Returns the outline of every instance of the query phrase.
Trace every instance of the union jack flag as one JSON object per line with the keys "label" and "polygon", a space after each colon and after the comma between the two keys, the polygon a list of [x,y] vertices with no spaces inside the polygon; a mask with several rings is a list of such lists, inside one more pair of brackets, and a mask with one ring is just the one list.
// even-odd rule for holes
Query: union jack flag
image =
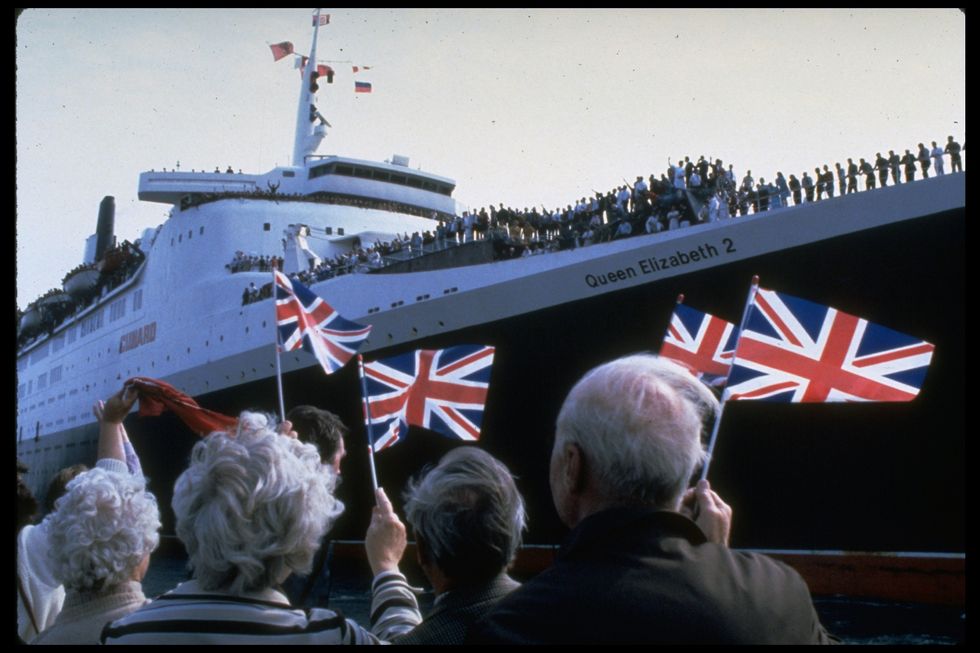
{"label": "union jack flag", "polygon": [[735,325],[714,316],[678,303],[675,308],[672,318],[660,350],[660,355],[679,363],[691,370],[696,375],[709,383],[727,377],[729,373],[737,339],[737,332]]}
{"label": "union jack flag", "polygon": [[855,401],[895,402],[913,400],[921,388],[935,345],[831,308],[769,290],[759,289],[755,294],[738,344],[726,394],[729,400],[766,400],[788,402],[832,402]]}
{"label": "union jack flag", "polygon": [[490,346],[462,345],[440,350],[418,350],[397,356],[363,364],[372,428],[370,436],[376,452],[396,443],[406,435],[409,424],[430,429],[448,437],[471,441],[479,439],[495,348]]}
{"label": "union jack flag", "polygon": [[315,356],[327,374],[337,371],[354,356],[370,334],[371,327],[358,324],[345,319],[327,303],[303,284],[291,279],[276,269],[275,273],[276,301],[276,312],[279,341],[284,351],[290,351],[301,347]]}

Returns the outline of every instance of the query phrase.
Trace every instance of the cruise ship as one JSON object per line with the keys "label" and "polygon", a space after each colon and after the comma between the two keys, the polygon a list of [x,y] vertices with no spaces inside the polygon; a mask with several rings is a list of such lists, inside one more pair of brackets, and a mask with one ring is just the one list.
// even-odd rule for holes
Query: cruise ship
{"label": "cruise ship", "polygon": [[[727,408],[712,466],[712,483],[737,510],[733,543],[762,549],[953,553],[965,550],[964,387],[965,172],[743,216],[524,257],[501,256],[492,238],[450,246],[436,242],[390,254],[382,266],[361,260],[309,284],[346,318],[374,327],[362,353],[369,359],[411,350],[480,342],[497,348],[480,445],[511,466],[528,501],[532,543],[556,542],[562,530],[551,508],[546,472],[555,415],[568,389],[587,369],[619,355],[659,348],[678,292],[692,305],[735,322],[753,274],[764,286],[838,308],[936,344],[934,359],[920,396],[908,404],[786,405],[745,402]],[[30,467],[28,483],[41,496],[52,473],[72,462],[94,463],[98,436],[91,405],[115,393],[130,376],[164,379],[209,408],[233,415],[246,408],[276,412],[274,302],[260,292],[273,278],[263,261],[280,258],[287,274],[307,271],[371,245],[436,230],[439,222],[462,212],[453,178],[412,168],[404,156],[381,162],[316,154],[326,131],[316,109],[316,66],[310,64],[301,83],[292,164],[263,173],[150,171],[139,176],[139,199],[172,207],[165,223],[145,230],[137,243],[114,243],[111,197],[104,200],[84,263],[65,278],[64,288],[37,300],[19,317],[16,456]],[[299,350],[282,355],[285,407],[309,403],[336,411],[351,428],[341,494],[349,508],[335,534],[358,539],[367,523],[370,487],[355,365],[326,377],[313,357]],[[134,413],[126,422],[154,491],[168,506],[172,484],[196,438],[172,415],[141,419]],[[458,443],[414,427],[405,442],[377,456],[379,481],[397,496],[408,477]],[[316,27],[308,60],[316,62]]]}

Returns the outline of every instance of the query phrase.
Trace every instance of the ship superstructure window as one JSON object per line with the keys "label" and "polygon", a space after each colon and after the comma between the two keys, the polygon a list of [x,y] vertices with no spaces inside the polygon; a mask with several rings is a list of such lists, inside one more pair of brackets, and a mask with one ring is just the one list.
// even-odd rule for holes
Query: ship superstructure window
{"label": "ship superstructure window", "polygon": [[338,235],[342,235],[341,236],[345,234],[344,228],[342,227],[338,227],[337,231]]}
{"label": "ship superstructure window", "polygon": [[309,178],[313,179],[324,175],[336,175],[368,179],[412,187],[449,196],[453,193],[454,187],[446,184],[435,182],[424,177],[413,175],[392,173],[388,170],[368,167],[330,163],[312,167],[309,173]]}
{"label": "ship superstructure window", "polygon": [[37,389],[40,390],[47,388],[47,372],[40,374],[37,380]]}
{"label": "ship superstructure window", "polygon": [[142,306],[143,290],[138,288],[133,295],[133,311],[139,310]]}
{"label": "ship superstructure window", "polygon": [[271,223],[264,223],[263,228],[264,231],[271,231]]}
{"label": "ship superstructure window", "polygon": [[52,351],[57,352],[63,349],[65,345],[65,337],[63,333],[57,337],[52,339]]}
{"label": "ship superstructure window", "polygon": [[332,227],[325,227],[325,234],[328,235],[332,235],[333,231]]}
{"label": "ship superstructure window", "polygon": [[295,172],[293,171],[283,171],[282,174],[283,177],[290,178],[295,177]]}
{"label": "ship superstructure window", "polygon": [[63,366],[59,365],[52,368],[49,375],[49,380],[52,385],[60,381],[62,377],[62,367]]}
{"label": "ship superstructure window", "polygon": [[80,332],[80,337],[84,337],[90,333],[102,327],[104,323],[103,316],[103,311],[99,310],[91,315],[87,316],[81,323],[79,328]]}
{"label": "ship superstructure window", "polygon": [[21,372],[25,371],[28,366],[28,356],[24,356],[17,360],[17,370]]}
{"label": "ship superstructure window", "polygon": [[18,397],[22,397],[25,396],[26,388],[26,384],[19,384],[17,389]]}
{"label": "ship superstructure window", "polygon": [[109,308],[109,321],[112,322],[124,317],[126,312],[126,299],[122,298],[112,303]]}
{"label": "ship superstructure window", "polygon": [[33,351],[30,356],[30,360],[32,364],[42,360],[47,357],[48,353],[48,345],[49,344],[45,343]]}
{"label": "ship superstructure window", "polygon": [[76,328],[73,326],[66,331],[67,344],[71,344],[75,342],[77,338],[77,333]]}

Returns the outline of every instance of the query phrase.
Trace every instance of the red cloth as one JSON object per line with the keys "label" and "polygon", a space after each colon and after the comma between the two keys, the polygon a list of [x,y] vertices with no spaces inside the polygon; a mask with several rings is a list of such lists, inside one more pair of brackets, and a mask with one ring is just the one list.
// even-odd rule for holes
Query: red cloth
{"label": "red cloth", "polygon": [[215,431],[234,431],[237,425],[237,418],[228,416],[200,407],[194,399],[162,381],[146,377],[134,377],[126,381],[126,385],[134,387],[138,392],[140,403],[139,416],[158,416],[166,409],[170,409],[192,430],[202,436]]}

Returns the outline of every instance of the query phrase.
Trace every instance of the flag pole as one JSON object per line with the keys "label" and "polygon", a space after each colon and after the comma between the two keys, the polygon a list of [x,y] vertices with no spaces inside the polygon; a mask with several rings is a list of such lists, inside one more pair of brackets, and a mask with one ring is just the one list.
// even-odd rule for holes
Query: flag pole
{"label": "flag pole", "polygon": [[368,445],[369,463],[373,488],[377,493],[378,487],[377,475],[374,458],[374,449],[372,440],[373,424],[370,409],[366,380],[363,367],[363,356],[360,354],[357,355],[360,378],[362,387],[362,397],[367,424],[367,435]]}
{"label": "flag pole", "polygon": [[[701,480],[706,480],[722,418],[728,394],[727,388],[723,391],[721,399],[707,447],[705,461],[700,477]],[[738,342],[745,327],[746,321],[756,293],[758,289],[759,281],[759,275],[754,275],[752,280],[748,295],[736,336],[736,347],[733,353],[732,366],[734,366],[736,358]],[[680,295],[678,303],[684,298]]]}
{"label": "flag pole", "polygon": [[284,405],[284,397],[282,381],[281,364],[281,348],[278,324],[276,281],[276,274],[277,270],[274,263],[272,269],[273,278],[272,283],[272,292],[274,315],[273,323],[275,332],[276,374],[277,384],[280,419],[283,423],[286,419]]}

